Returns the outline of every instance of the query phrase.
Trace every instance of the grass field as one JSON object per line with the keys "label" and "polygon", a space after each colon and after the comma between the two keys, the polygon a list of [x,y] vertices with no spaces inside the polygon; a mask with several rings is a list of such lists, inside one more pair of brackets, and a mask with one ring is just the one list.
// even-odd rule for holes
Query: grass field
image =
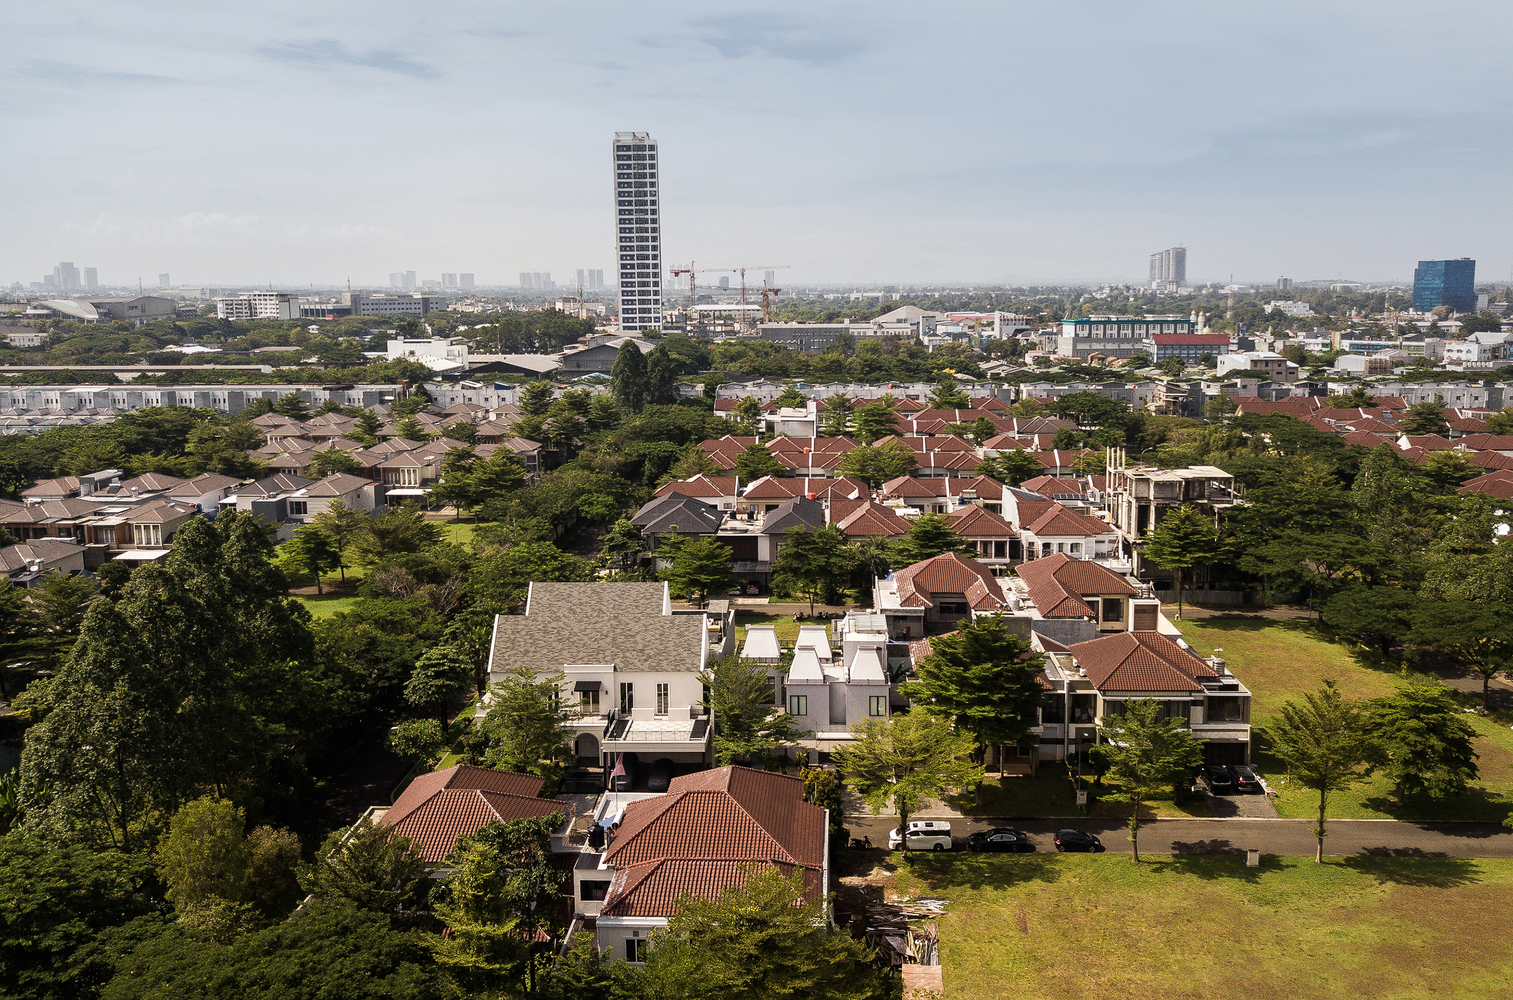
{"label": "grass field", "polygon": [[[1285,702],[1317,689],[1325,679],[1334,680],[1345,697],[1368,698],[1389,693],[1406,678],[1362,665],[1347,647],[1329,640],[1311,621],[1254,618],[1188,620],[1179,623],[1184,636],[1198,654],[1207,656],[1219,648],[1229,667],[1253,693],[1252,723],[1263,727]],[[1434,802],[1409,802],[1400,807],[1391,796],[1390,783],[1378,776],[1349,791],[1332,795],[1328,814],[1337,818],[1459,819],[1500,821],[1513,811],[1513,730],[1488,718],[1469,714],[1464,717],[1479,731],[1475,744],[1481,776],[1470,795]],[[1256,764],[1281,794],[1275,802],[1282,817],[1312,817],[1317,810],[1317,793],[1285,783],[1285,769],[1265,754],[1263,738],[1254,743]]]}
{"label": "grass field", "polygon": [[946,1000],[978,1000],[1105,997],[1214,998],[1456,997],[1465,1000],[1507,997],[1513,977],[1513,938],[1503,933],[1475,933],[1476,914],[1506,913],[1513,904],[1513,861],[1421,858],[1352,858],[1314,866],[1310,858],[1266,857],[1259,869],[1247,869],[1241,857],[1195,855],[1134,864],[1128,857],[1071,855],[962,855],[922,856],[899,871],[897,892],[945,897],[952,903],[940,922]]}
{"label": "grass field", "polygon": [[767,614],[738,609],[735,618],[737,642],[744,642],[748,625],[775,625],[777,638],[781,641],[794,642],[797,638],[801,624],[814,624],[814,622],[801,623],[793,620],[791,615]]}
{"label": "grass field", "polygon": [[[972,816],[1025,818],[1034,817],[1075,817],[1085,815],[1102,818],[1126,818],[1129,814],[1129,805],[1117,802],[1094,801],[1086,814],[1076,806],[1074,780],[1063,763],[1046,761],[1039,765],[1035,776],[999,776],[990,770],[982,790],[983,805],[978,806],[972,793],[949,798],[949,804]],[[1199,798],[1179,805],[1168,797],[1155,799],[1143,804],[1141,815],[1145,817],[1208,817],[1210,813],[1205,799]]]}

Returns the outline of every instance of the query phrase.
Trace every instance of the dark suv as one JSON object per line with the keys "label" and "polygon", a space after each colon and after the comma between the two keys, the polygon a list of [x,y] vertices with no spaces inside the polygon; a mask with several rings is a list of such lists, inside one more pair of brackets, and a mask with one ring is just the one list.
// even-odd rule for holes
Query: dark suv
{"label": "dark suv", "polygon": [[1257,774],[1248,765],[1234,765],[1229,768],[1234,775],[1235,787],[1238,792],[1245,793],[1259,793],[1264,790]]}
{"label": "dark suv", "polygon": [[1227,765],[1211,765],[1203,766],[1199,773],[1199,783],[1209,792],[1216,795],[1225,794],[1232,794],[1236,789],[1235,777]]}

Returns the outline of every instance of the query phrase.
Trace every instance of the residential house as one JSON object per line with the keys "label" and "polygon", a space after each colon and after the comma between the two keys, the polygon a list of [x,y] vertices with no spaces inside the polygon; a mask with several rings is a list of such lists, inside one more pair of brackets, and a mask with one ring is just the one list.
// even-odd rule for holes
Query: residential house
{"label": "residential house", "polygon": [[727,601],[715,601],[708,610],[674,613],[666,583],[551,583],[531,582],[523,614],[496,616],[489,666],[491,682],[499,682],[513,668],[528,667],[544,677],[565,676],[564,697],[570,697],[582,713],[569,726],[568,737],[581,764],[603,767],[606,777],[624,753],[635,753],[648,763],[663,757],[677,764],[707,766],[711,759],[710,724],[699,674],[711,657],[728,654],[733,648],[734,620]]}
{"label": "residential house", "polygon": [[228,476],[207,472],[193,478],[180,487],[170,490],[170,498],[176,502],[197,507],[203,514],[218,510],[221,501],[242,486],[244,481]]}
{"label": "residential house", "polygon": [[1162,718],[1175,719],[1201,743],[1205,762],[1216,764],[1249,763],[1251,742],[1250,693],[1217,656],[1206,660],[1197,656],[1163,618],[1168,630],[1123,631],[1076,643],[1066,649],[1047,651],[1045,672],[1051,688],[1050,703],[1041,711],[1041,757],[1065,758],[1097,741],[1097,724],[1117,719],[1131,701],[1154,700],[1160,703]]}
{"label": "residential house", "polygon": [[1020,565],[1009,584],[1008,605],[1015,613],[1032,618],[1031,630],[1062,646],[1096,637],[1103,632],[1157,629],[1160,603],[1123,575],[1090,561],[1059,553]]}
{"label": "residential house", "polygon": [[80,489],[80,478],[73,475],[40,481],[21,491],[20,495],[22,500],[27,503],[62,500],[78,496]]}
{"label": "residential house", "polygon": [[1212,465],[1169,470],[1146,466],[1128,466],[1124,448],[1110,448],[1109,454],[1105,503],[1111,522],[1125,544],[1132,549],[1135,570],[1140,573],[1140,546],[1146,536],[1167,513],[1186,504],[1192,504],[1207,515],[1217,519],[1222,512],[1242,503],[1243,489],[1236,483],[1233,475]]}
{"label": "residential house", "polygon": [[992,569],[996,575],[1005,575],[1012,565],[1023,560],[1023,548],[1018,532],[1004,517],[981,506],[965,506],[948,515],[948,524],[977,550],[977,560]]}
{"label": "residential house", "polygon": [[58,538],[39,538],[32,541],[15,544],[0,549],[0,570],[14,586],[31,586],[47,574],[76,575],[86,571],[85,548],[70,539]]}
{"label": "residential house", "polygon": [[325,512],[333,502],[339,501],[349,509],[373,512],[382,504],[385,497],[385,487],[357,476],[341,473],[333,473],[289,495],[287,499],[287,515],[290,519],[311,523],[315,517]]}
{"label": "residential house", "polygon": [[699,499],[714,506],[723,512],[735,511],[740,491],[740,482],[736,476],[719,476],[697,475],[689,479],[671,482],[660,487],[653,495],[660,497],[675,494]]}
{"label": "residential house", "polygon": [[1002,587],[987,565],[956,553],[947,553],[903,568],[875,581],[873,608],[886,619],[888,637],[907,640],[924,636],[928,632],[949,631],[964,621],[1003,610],[1007,603]]}
{"label": "residential house", "polygon": [[1015,513],[1019,516],[1018,529],[1025,561],[1065,552],[1073,558],[1102,561],[1128,568],[1122,558],[1119,534],[1112,525],[1100,518],[1075,511],[1058,503],[1048,501],[1043,503],[1016,503]]}
{"label": "residential house", "polygon": [[828,811],[803,801],[803,779],[735,766],[673,778],[668,793],[627,803],[611,828],[602,853],[588,848],[579,858],[573,874],[577,918],[593,917],[597,945],[615,958],[634,963],[644,962],[651,935],[669,923],[681,899],[691,895],[709,898],[741,883],[753,868],[777,867],[786,874],[801,873],[809,901],[825,900],[830,890]]}
{"label": "residential house", "polygon": [[867,719],[885,719],[891,714],[890,695],[889,644],[886,618],[882,615],[848,616],[835,636],[840,643],[839,656],[833,652],[825,626],[801,626],[791,664],[786,671],[780,696],[781,704],[796,726],[810,735],[799,744],[809,753],[811,763],[828,762],[830,752],[854,739],[852,726]]}
{"label": "residential house", "polygon": [[201,514],[197,506],[178,503],[165,499],[130,508],[124,515],[130,530],[130,540],[125,547],[129,549],[146,550],[160,550],[170,546],[174,534],[179,528]]}
{"label": "residential house", "polygon": [[569,808],[557,800],[540,798],[544,782],[540,777],[463,764],[416,776],[390,808],[375,810],[378,825],[410,840],[429,866],[440,867],[454,850],[460,837],[472,836],[489,823],[569,813]]}

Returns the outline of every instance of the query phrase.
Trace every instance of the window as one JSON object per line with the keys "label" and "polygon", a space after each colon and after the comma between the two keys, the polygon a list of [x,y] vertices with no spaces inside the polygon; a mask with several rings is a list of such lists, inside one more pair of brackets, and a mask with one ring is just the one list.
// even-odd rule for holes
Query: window
{"label": "window", "polygon": [[634,706],[634,700],[633,683],[627,682],[622,682],[619,686],[619,703],[620,711],[624,713],[628,713],[632,711]]}
{"label": "window", "polygon": [[1105,597],[1102,601],[1102,622],[1120,622],[1123,618],[1123,602],[1117,598]]}
{"label": "window", "polygon": [[668,715],[669,705],[669,685],[665,683],[660,683],[656,685],[656,716],[664,716]]}
{"label": "window", "polygon": [[808,712],[807,707],[808,697],[803,695],[790,695],[788,699],[788,711],[790,715],[797,716],[807,716]]}
{"label": "window", "polygon": [[869,715],[873,717],[883,717],[887,715],[888,706],[887,701],[887,696],[869,696]]}
{"label": "window", "polygon": [[587,715],[599,715],[600,693],[598,689],[588,691],[584,691],[580,693],[580,710]]}
{"label": "window", "polygon": [[585,880],[580,883],[580,899],[584,901],[603,901],[606,897],[611,881],[593,881]]}
{"label": "window", "polygon": [[626,961],[633,963],[641,963],[646,960],[648,940],[632,938],[625,941]]}
{"label": "window", "polygon": [[303,500],[299,501],[290,500],[288,506],[288,511],[291,516],[302,516],[308,514],[308,502]]}

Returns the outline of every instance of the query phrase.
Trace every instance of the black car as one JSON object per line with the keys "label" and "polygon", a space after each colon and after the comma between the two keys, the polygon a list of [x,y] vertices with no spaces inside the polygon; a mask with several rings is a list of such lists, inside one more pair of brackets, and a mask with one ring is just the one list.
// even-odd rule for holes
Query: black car
{"label": "black car", "polygon": [[1209,793],[1217,795],[1233,793],[1236,789],[1235,779],[1229,767],[1225,765],[1206,765],[1199,771],[1199,782]]}
{"label": "black car", "polygon": [[667,792],[673,773],[673,762],[665,757],[655,761],[649,768],[646,784],[647,792]]}
{"label": "black car", "polygon": [[1232,765],[1230,769],[1234,777],[1234,783],[1237,791],[1243,793],[1258,793],[1263,791],[1260,779],[1248,765]]}
{"label": "black car", "polygon": [[970,834],[965,842],[969,851],[995,852],[1032,852],[1036,849],[1024,832],[1006,828],[996,828]]}
{"label": "black car", "polygon": [[1097,836],[1080,830],[1070,829],[1057,830],[1055,838],[1055,844],[1058,852],[1087,852],[1100,853],[1106,850]]}

